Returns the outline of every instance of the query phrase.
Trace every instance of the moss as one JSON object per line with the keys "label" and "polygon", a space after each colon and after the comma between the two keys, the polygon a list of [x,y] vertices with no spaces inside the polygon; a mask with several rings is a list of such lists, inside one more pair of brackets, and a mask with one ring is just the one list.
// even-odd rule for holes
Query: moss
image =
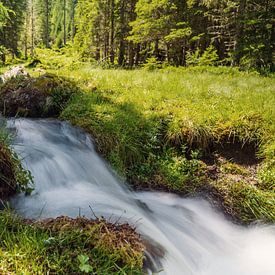
{"label": "moss", "polygon": [[220,166],[221,172],[228,174],[233,174],[237,175],[248,176],[250,174],[248,169],[245,167],[235,163],[230,162],[226,162],[222,164],[221,163],[221,168]]}
{"label": "moss", "polygon": [[70,99],[78,90],[78,89],[74,83],[64,78],[49,74],[45,74],[36,78],[30,77],[19,77],[8,80],[0,89],[0,112],[7,116],[43,117],[48,117],[57,116],[63,110]]}

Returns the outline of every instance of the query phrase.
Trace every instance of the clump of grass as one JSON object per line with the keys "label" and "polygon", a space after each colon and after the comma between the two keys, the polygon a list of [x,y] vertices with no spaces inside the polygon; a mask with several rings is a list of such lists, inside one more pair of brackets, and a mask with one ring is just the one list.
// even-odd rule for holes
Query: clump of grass
{"label": "clump of grass", "polygon": [[[5,210],[0,213],[0,272],[4,274],[9,274],[13,272],[17,274],[83,274],[82,269],[84,264],[89,267],[90,273],[97,274],[141,274],[143,258],[143,246],[137,234],[127,225],[112,225],[103,220],[90,221],[84,218],[71,219],[66,217],[57,218],[34,223],[30,221],[25,221],[16,216],[9,211]],[[86,259],[85,263],[79,261],[83,258]]]}
{"label": "clump of grass", "polygon": [[258,176],[260,183],[260,187],[264,190],[269,190],[273,192],[275,192],[275,139],[270,139],[267,144],[264,145],[262,150],[261,155],[265,157],[265,161],[262,165],[261,169],[259,171]]}
{"label": "clump of grass", "polygon": [[271,192],[260,190],[255,187],[250,185],[243,181],[235,182],[228,179],[224,179],[214,184],[220,194],[222,194],[223,202],[226,212],[232,216],[245,223],[249,223],[257,220],[269,223],[273,223],[275,219],[275,195]]}
{"label": "clump of grass", "polygon": [[222,173],[229,174],[227,173],[232,174],[245,176],[249,176],[250,172],[245,167],[232,162],[224,162],[226,163],[222,163],[220,168]]}
{"label": "clump of grass", "polygon": [[23,168],[20,158],[18,156],[9,146],[10,138],[9,134],[5,131],[5,121],[0,115],[0,200],[4,200],[17,192],[23,192],[30,193],[33,189],[33,180],[31,175],[29,171]]}

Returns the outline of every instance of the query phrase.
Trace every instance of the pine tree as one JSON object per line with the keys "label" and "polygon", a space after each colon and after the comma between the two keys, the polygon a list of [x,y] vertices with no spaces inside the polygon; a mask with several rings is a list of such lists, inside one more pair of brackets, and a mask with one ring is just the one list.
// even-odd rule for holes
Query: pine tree
{"label": "pine tree", "polygon": [[[5,6],[5,9],[1,9],[4,10],[8,9],[13,11],[14,12],[9,12],[9,16],[6,19],[5,25],[0,29],[0,45],[5,48],[11,52],[13,56],[18,56],[20,55],[19,46],[18,42],[19,42],[21,32],[23,24],[24,24],[24,18],[26,7],[26,1],[24,0],[3,0],[1,7]],[[2,61],[5,61],[5,54],[1,54]]]}

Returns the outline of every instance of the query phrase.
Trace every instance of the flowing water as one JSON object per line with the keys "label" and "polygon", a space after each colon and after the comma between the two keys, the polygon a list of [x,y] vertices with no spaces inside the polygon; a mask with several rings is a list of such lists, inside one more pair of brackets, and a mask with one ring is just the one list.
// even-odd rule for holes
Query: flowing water
{"label": "flowing water", "polygon": [[99,156],[95,151],[92,139],[82,131],[69,125],[68,123],[51,120],[39,120],[17,119],[8,121],[8,127],[14,134],[14,147],[17,153],[23,158],[24,164],[33,174],[35,182],[35,190],[31,196],[19,195],[12,200],[12,204],[19,213],[26,217],[38,219],[63,215],[74,217],[81,215],[88,217],[93,217],[93,212],[98,216],[103,216],[114,222],[128,222],[137,228],[143,239],[150,244],[147,254],[148,273],[160,271],[161,274],[183,275],[275,275],[275,227],[259,225],[248,228],[237,226],[231,223],[213,209],[206,201],[199,199],[185,199],[171,194],[152,192],[133,192],[115,175],[110,168]]}

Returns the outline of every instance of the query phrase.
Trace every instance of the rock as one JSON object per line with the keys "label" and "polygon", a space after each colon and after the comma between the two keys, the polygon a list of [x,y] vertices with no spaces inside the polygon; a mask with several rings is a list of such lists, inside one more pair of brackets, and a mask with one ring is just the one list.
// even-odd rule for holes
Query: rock
{"label": "rock", "polygon": [[4,75],[0,76],[0,82],[4,83],[10,79],[12,78],[21,77],[19,76],[25,77],[29,77],[29,75],[24,69],[22,66],[18,66],[14,67],[5,73]]}
{"label": "rock", "polygon": [[66,105],[68,101],[75,92],[78,91],[77,87],[71,81],[54,75],[46,74],[36,78],[30,77],[20,74],[20,77],[13,77],[8,79],[0,88],[0,113],[2,112],[6,116],[40,117],[57,117]]}

